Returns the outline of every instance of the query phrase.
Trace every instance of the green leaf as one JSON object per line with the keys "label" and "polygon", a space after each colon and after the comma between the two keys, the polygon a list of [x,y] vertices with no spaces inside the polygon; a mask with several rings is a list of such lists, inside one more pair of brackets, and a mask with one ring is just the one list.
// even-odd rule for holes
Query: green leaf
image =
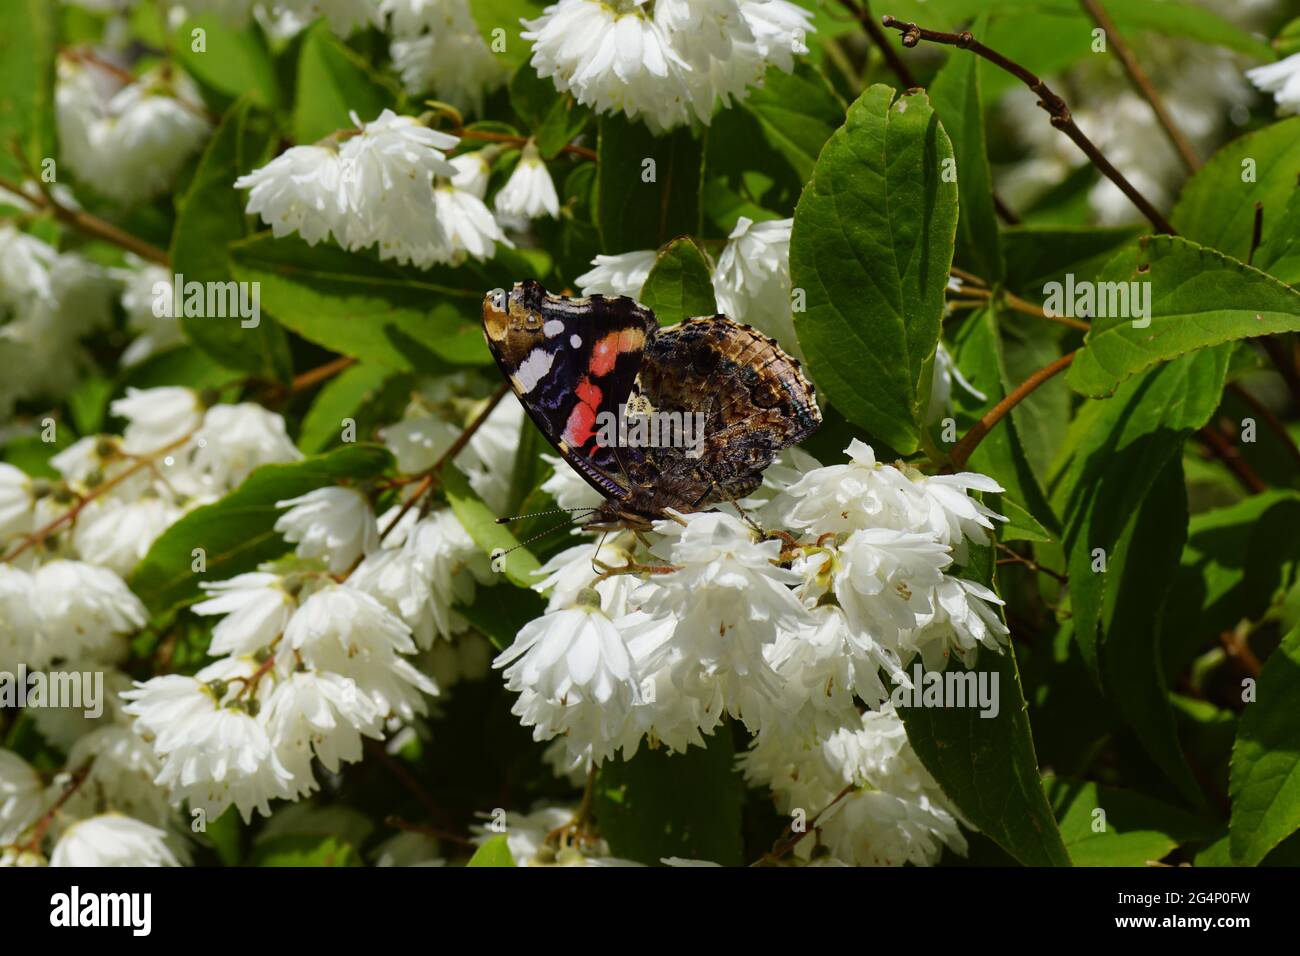
{"label": "green leaf", "polygon": [[1300,286],[1300,189],[1292,193],[1284,211],[1267,232],[1267,237],[1262,241],[1252,262],[1255,267],[1293,286]]}
{"label": "green leaf", "polygon": [[[518,65],[528,59],[530,52],[530,44],[519,36],[523,30],[520,19],[534,19],[540,15],[546,5],[546,0],[475,0],[469,6],[484,40],[492,51],[510,65]],[[492,45],[500,35],[493,33],[498,30],[504,31],[504,48],[499,50]]]}
{"label": "green leaf", "polygon": [[[246,236],[251,230],[243,208],[244,195],[232,188],[236,178],[264,162],[275,139],[269,119],[244,99],[232,106],[206,147],[186,194],[181,198],[170,251],[174,271],[184,282],[225,283],[232,281],[228,252],[229,244]],[[226,317],[184,314],[179,320],[188,338],[224,366],[271,379],[287,380],[293,372],[284,330],[264,315],[257,316],[257,326],[245,328],[246,319],[234,314]],[[178,312],[182,302],[173,304]]]}
{"label": "green leaf", "polygon": [[827,397],[851,420],[905,455],[917,450],[928,388],[924,388],[938,339],[958,216],[957,185],[941,180],[942,160],[952,159],[952,147],[924,93],[913,92],[896,99],[889,87],[873,86],[850,107],[847,120],[826,145],[796,209],[791,247],[793,286],[806,292],[806,311],[795,314],[795,327],[812,375]]}
{"label": "green leaf", "polygon": [[[968,462],[970,470],[990,475],[1007,489],[995,510],[1015,503],[1020,513],[1029,517],[1032,525],[1024,526],[1031,536],[1028,540],[1048,540],[1033,535],[1047,534],[1046,528],[1058,530],[1060,525],[1043,489],[1026,456],[1015,419],[1009,418],[989,433],[978,446]],[[957,383],[953,384],[952,399],[963,430],[968,430],[1004,398],[1011,389],[1006,371],[997,316],[991,309],[979,309],[961,325],[956,342],[954,359],[969,382],[986,397],[981,401]],[[1003,528],[1002,540],[1015,540],[1015,528]]]}
{"label": "green leaf", "polygon": [[474,853],[466,865],[472,867],[515,867],[516,863],[509,849],[507,838],[504,834],[492,837],[483,843]]}
{"label": "green leaf", "polygon": [[742,107],[756,118],[763,136],[771,147],[784,156],[803,182],[811,177],[817,158],[825,144],[844,120],[845,108],[822,74],[806,62],[800,61],[791,74],[774,67],[768,70],[763,85],[752,90],[749,97],[742,101]]}
{"label": "green leaf", "polygon": [[[952,143],[960,207],[955,257],[970,270],[992,283],[1000,281],[1005,271],[987,154],[978,57],[953,55],[929,86],[931,100]],[[970,28],[974,35],[981,36],[988,16],[980,16]]]}
{"label": "green leaf", "polygon": [[81,381],[69,395],[67,400],[73,423],[79,435],[99,434],[103,430],[103,425],[109,399],[113,391],[113,383],[106,379],[98,376],[91,376]]}
{"label": "green leaf", "polygon": [[1250,497],[1234,505],[1193,516],[1174,589],[1179,598],[1168,605],[1162,630],[1166,675],[1171,675],[1186,664],[1203,644],[1236,627],[1242,619],[1259,620],[1280,596],[1295,584],[1300,573],[1300,494],[1289,491],[1269,491]]}
{"label": "green leaf", "polygon": [[537,146],[544,159],[552,158],[581,133],[591,117],[590,109],[576,102],[569,94],[560,94],[551,79],[542,79],[530,65],[524,63],[516,71],[510,83],[511,103],[516,113],[528,124],[537,140]]}
{"label": "green leaf", "polygon": [[639,301],[654,312],[661,326],[672,325],[690,317],[714,315],[717,310],[709,263],[704,254],[692,239],[683,238],[674,241],[661,252],[641,291]]}
{"label": "green leaf", "polygon": [[354,128],[350,113],[354,111],[363,123],[372,121],[386,108],[394,108],[398,96],[392,86],[378,77],[363,59],[334,36],[323,20],[310,28],[299,56],[297,80],[297,97],[293,110],[293,138],[300,144],[314,143],[341,129]]}
{"label": "green leaf", "polygon": [[1133,791],[1082,781],[1053,777],[1044,781],[1059,821],[1062,836],[1075,866],[1144,866],[1161,860],[1176,848],[1186,843],[1212,839],[1217,825],[1164,802]]}
{"label": "green leaf", "polygon": [[1058,512],[1062,515],[1075,637],[1088,670],[1162,769],[1190,801],[1199,804],[1202,796],[1180,749],[1162,673],[1158,628],[1161,604],[1170,587],[1186,531],[1186,502],[1179,455],[1186,436],[1209,420],[1221,397],[1228,356],[1225,348],[1194,353],[1153,369],[1121,385],[1114,398],[1085,404],[1070,429],[1070,463],[1057,488]]}
{"label": "green leaf", "polygon": [[1296,720],[1296,702],[1300,697],[1300,628],[1291,631],[1268,659],[1259,676],[1256,701],[1248,703],[1240,723],[1232,757],[1230,793],[1233,802],[1230,826],[1231,854],[1235,863],[1255,866],[1278,844],[1300,828],[1300,724]]}
{"label": "green leaf", "polygon": [[[1069,386],[1086,395],[1102,398],[1135,373],[1194,350],[1254,336],[1300,330],[1300,293],[1270,276],[1222,254],[1175,236],[1150,236],[1139,240],[1137,257],[1128,250],[1119,253],[1096,285],[1097,310],[1083,348],[1067,374]],[[1134,301],[1147,296],[1145,317],[1139,318]]]}
{"label": "green leaf", "polygon": [[1181,235],[1242,261],[1247,259],[1252,241],[1255,203],[1263,204],[1263,238],[1266,242],[1283,220],[1283,213],[1295,189],[1300,167],[1300,117],[1294,117],[1241,136],[1221,148],[1187,184],[1171,216],[1171,222]]}
{"label": "green leaf", "polygon": [[520,589],[510,585],[497,585],[489,588],[479,588],[474,603],[468,606],[458,606],[458,610],[471,625],[486,636],[498,650],[503,650],[511,644],[520,630],[528,623],[544,614],[546,603],[542,597],[534,592]]}
{"label": "green leaf", "polygon": [[259,867],[345,867],[362,865],[359,855],[351,845],[335,838],[303,834],[294,834],[272,837],[259,841],[253,853],[252,865]]}
{"label": "green leaf", "polygon": [[680,128],[657,138],[642,123],[631,121],[619,115],[606,115],[599,119],[598,207],[597,220],[604,252],[611,254],[659,247],[677,236],[699,234],[703,145],[687,128]]}
{"label": "green leaf", "polygon": [[304,417],[298,440],[298,447],[306,454],[318,453],[341,441],[345,418],[356,422],[357,436],[364,437],[367,433],[361,423],[364,413],[373,407],[385,386],[395,375],[392,369],[379,365],[357,364],[346,369],[323,386]]}
{"label": "green leaf", "polygon": [[[0,8],[0,171],[15,179],[26,178],[29,169],[40,170],[44,159],[55,157],[55,113],[54,90],[56,54],[59,42],[57,5],[44,0],[7,0]],[[22,162],[13,153],[11,145],[21,150]]]}
{"label": "green leaf", "polygon": [[1076,280],[1093,279],[1112,261],[1119,249],[1137,236],[1137,230],[1128,227],[1106,228],[1081,228],[1022,225],[1006,228],[1001,235],[1007,265],[1006,286],[1036,303],[1043,301],[1045,284],[1052,281],[1063,281],[1065,273],[1072,273]]}
{"label": "green leaf", "polygon": [[238,279],[260,283],[262,305],[277,321],[310,341],[343,354],[394,369],[445,372],[453,365],[482,365],[491,362],[477,317],[484,293],[494,287],[509,287],[515,280],[536,274],[520,255],[502,249],[493,262],[422,271],[324,245],[313,248],[297,238],[276,239],[264,233],[232,246],[231,259]]}
{"label": "green leaf", "polygon": [[[258,564],[281,556],[288,547],[273,526],[282,512],[275,503],[343,480],[360,481],[379,474],[392,465],[392,458],[383,447],[356,445],[291,464],[265,465],[255,470],[237,489],[218,501],[190,512],[156,540],[131,577],[131,588],[154,614],[161,614],[198,596],[200,580],[218,581],[255,569]],[[194,549],[203,548],[205,571],[194,572]]]}
{"label": "green leaf", "polygon": [[734,751],[729,729],[725,726],[708,738],[706,748],[692,747],[682,754],[642,747],[630,761],[609,760],[601,766],[597,781],[595,803],[597,820],[614,856],[656,866],[666,857],[706,860],[730,867],[744,863],[741,830],[741,810],[745,788],[734,766]]}
{"label": "green leaf", "polygon": [[[173,45],[177,58],[188,73],[201,83],[232,99],[247,94],[252,101],[263,107],[277,110],[280,105],[280,90],[273,60],[264,35],[258,26],[251,23],[241,29],[232,29],[220,16],[209,14],[188,18],[174,33]],[[204,30],[205,48],[202,52],[193,50],[193,30]]]}
{"label": "green leaf", "polygon": [[469,535],[485,554],[491,555],[498,550],[510,552],[504,559],[502,569],[507,579],[520,588],[530,588],[539,580],[534,573],[541,566],[535,556],[518,542],[505,526],[496,522],[496,516],[470,488],[468,481],[455,467],[443,467],[441,474],[442,486],[452,510]]}

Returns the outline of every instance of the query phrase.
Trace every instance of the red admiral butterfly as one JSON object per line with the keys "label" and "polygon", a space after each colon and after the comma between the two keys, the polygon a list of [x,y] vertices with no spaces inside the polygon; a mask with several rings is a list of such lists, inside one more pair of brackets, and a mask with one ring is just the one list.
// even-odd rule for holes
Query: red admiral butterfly
{"label": "red admiral butterfly", "polygon": [[[662,330],[652,312],[626,297],[571,298],[550,294],[534,279],[486,295],[482,312],[486,343],[531,418],[570,465],[607,499],[593,521],[643,525],[669,508],[685,513],[744,497],[760,487],[762,473],[782,449],[809,436],[822,422],[813,389],[794,360],[767,336],[721,315],[693,318]],[[600,426],[627,407],[634,415],[677,413],[677,421],[697,420],[704,428],[693,448],[610,442]]]}

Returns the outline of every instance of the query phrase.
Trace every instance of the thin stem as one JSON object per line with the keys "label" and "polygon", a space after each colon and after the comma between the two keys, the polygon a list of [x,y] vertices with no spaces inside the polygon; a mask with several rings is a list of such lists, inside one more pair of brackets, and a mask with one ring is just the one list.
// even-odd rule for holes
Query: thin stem
{"label": "thin stem", "polygon": [[1257,416],[1263,419],[1268,426],[1282,442],[1284,448],[1295,462],[1300,466],[1300,451],[1285,425],[1276,415],[1255,396],[1237,383],[1229,383],[1228,390],[1250,407]]}
{"label": "thin stem", "polygon": [[1201,167],[1201,161],[1184,134],[1177,126],[1158,92],[1120,35],[1100,0],[1080,0],[1082,7],[1099,27],[1105,32],[1109,46],[1121,63],[1132,83],[1147,101],[1164,131],[1173,144],[1190,171],[1195,172]]}
{"label": "thin stem", "polygon": [[380,537],[381,543],[398,526],[406,515],[434,485],[441,469],[445,463],[454,459],[466,446],[509,390],[508,384],[503,384],[474,419],[462,431],[456,440],[422,476],[416,488],[404,503],[396,516],[382,532]]}
{"label": "thin stem", "polygon": [[1065,575],[1050,568],[1045,567],[1013,550],[1008,545],[998,542],[997,549],[1008,555],[1007,559],[997,561],[997,565],[1012,564],[1019,564],[1036,573],[1043,573],[1063,584],[1068,583],[1068,579]]}
{"label": "thin stem", "polygon": [[913,23],[886,16],[882,21],[885,26],[899,30],[902,34],[902,44],[907,47],[914,47],[922,40],[969,50],[1019,79],[1039,97],[1038,105],[1049,114],[1053,126],[1067,135],[1089,158],[1102,173],[1118,186],[1160,233],[1175,234],[1175,230],[1155,208],[1110,162],[1076,125],[1066,102],[1040,78],[1025,67],[977,41],[969,31],[958,34],[946,33],[922,28]]}
{"label": "thin stem", "polygon": [[18,185],[4,178],[0,178],[0,188],[21,196],[36,207],[50,211],[57,220],[90,236],[110,243],[131,252],[143,259],[170,268],[170,259],[165,251],[123,231],[109,222],[85,212],[71,209],[62,205],[46,191],[35,197],[26,192]]}
{"label": "thin stem", "polygon": [[[528,142],[528,137],[478,130],[473,130],[461,128],[455,132],[460,138],[492,142],[499,142],[521,147]],[[563,152],[593,161],[597,159],[597,151],[570,143],[561,148]]]}
{"label": "thin stem", "polygon": [[840,4],[858,20],[872,42],[880,52],[889,67],[905,88],[912,89],[919,85],[905,62],[889,42],[888,38],[871,13],[868,0],[863,0],[860,4],[851,0],[839,0]]}
{"label": "thin stem", "polygon": [[41,817],[36,823],[29,840],[24,844],[25,848],[33,852],[38,852],[42,842],[57,813],[80,788],[88,777],[95,758],[91,757],[75,771],[55,802]]}
{"label": "thin stem", "polygon": [[1077,355],[1076,351],[1067,354],[1034,373],[986,414],[961,440],[954,448],[950,457],[953,470],[963,467],[975,449],[988,432],[1017,405],[1041,385],[1068,367]]}
{"label": "thin stem", "polygon": [[330,362],[300,374],[293,379],[291,385],[291,391],[296,392],[304,391],[326,380],[356,364],[356,359],[349,356],[342,356]]}
{"label": "thin stem", "polygon": [[[763,860],[768,861],[780,860],[810,833],[815,831],[817,824],[825,814],[842,800],[857,789],[855,784],[851,783],[844,786],[829,803],[810,820],[803,831],[779,842]],[[791,834],[793,825],[788,825],[782,836]]]}
{"label": "thin stem", "polygon": [[0,564],[9,563],[33,547],[41,543],[65,525],[73,522],[86,506],[141,471],[153,468],[158,458],[181,447],[194,436],[192,431],[169,444],[135,460],[133,464],[84,495],[66,512],[31,534],[15,549],[0,559]]}
{"label": "thin stem", "polygon": [[1258,494],[1268,490],[1268,486],[1241,456],[1239,450],[1214,425],[1207,425],[1196,433],[1196,437],[1218,458],[1229,468],[1242,486],[1250,494]]}

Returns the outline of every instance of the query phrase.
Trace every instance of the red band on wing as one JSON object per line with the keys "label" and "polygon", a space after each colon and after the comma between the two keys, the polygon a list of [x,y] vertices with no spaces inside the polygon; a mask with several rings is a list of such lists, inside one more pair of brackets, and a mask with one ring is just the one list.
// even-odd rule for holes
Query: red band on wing
{"label": "red band on wing", "polygon": [[592,437],[598,408],[603,396],[602,390],[586,377],[582,377],[575,390],[579,403],[571,410],[562,438],[571,449],[577,450],[583,448]]}

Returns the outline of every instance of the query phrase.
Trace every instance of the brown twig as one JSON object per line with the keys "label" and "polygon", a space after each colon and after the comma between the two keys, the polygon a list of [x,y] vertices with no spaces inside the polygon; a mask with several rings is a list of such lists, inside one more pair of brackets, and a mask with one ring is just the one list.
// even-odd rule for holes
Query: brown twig
{"label": "brown twig", "polygon": [[1106,35],[1109,46],[1121,63],[1132,83],[1147,101],[1164,131],[1175,147],[1183,161],[1193,173],[1201,167],[1200,159],[1183,133],[1177,126],[1155,87],[1123,40],[1100,0],[1080,0],[1082,7]]}
{"label": "brown twig", "polygon": [[349,356],[342,356],[334,360],[318,367],[302,373],[294,377],[290,387],[293,393],[304,391],[326,380],[356,364],[356,359]]}
{"label": "brown twig", "polygon": [[997,565],[1016,564],[1021,565],[1034,572],[1046,574],[1063,584],[1068,584],[1067,576],[1050,568],[1045,567],[1015,551],[1005,544],[998,542],[997,549],[1009,555],[1007,559],[997,561]]}
{"label": "brown twig", "polygon": [[403,504],[398,513],[382,532],[380,538],[381,542],[398,526],[406,515],[425,494],[433,488],[441,469],[445,463],[452,460],[463,450],[497,405],[509,390],[508,384],[503,384],[489,400],[487,404],[480,412],[462,431],[455,441],[423,475],[415,489]]}
{"label": "brown twig", "polygon": [[1267,484],[1262,481],[1252,468],[1241,456],[1238,450],[1227,437],[1222,434],[1212,423],[1196,432],[1196,437],[1218,458],[1226,465],[1246,491],[1252,495],[1269,490]]}
{"label": "brown twig", "polygon": [[992,428],[1017,405],[1042,384],[1067,368],[1078,354],[1076,350],[1061,357],[1034,373],[986,414],[981,419],[961,440],[954,448],[950,456],[951,465],[954,470],[963,467],[979,443]]}
{"label": "brown twig", "polygon": [[57,813],[85,782],[88,777],[95,758],[91,757],[74,772],[55,802],[41,817],[35,824],[31,837],[24,845],[25,849],[38,854],[42,842]]}
{"label": "brown twig", "polygon": [[82,497],[66,512],[24,538],[23,542],[12,551],[0,558],[0,564],[9,563],[31,548],[39,544],[65,525],[73,521],[87,505],[141,471],[153,468],[158,458],[181,447],[193,437],[192,430],[180,438],[144,456],[140,456],[126,469],[99,485]]}
{"label": "brown twig", "polygon": [[826,813],[857,788],[855,784],[851,783],[841,789],[831,801],[809,821],[803,831],[792,835],[793,824],[788,824],[779,841],[767,855],[760,862],[770,862],[780,860],[810,833],[815,831],[817,824]]}
{"label": "brown twig", "polygon": [[1300,451],[1285,425],[1276,415],[1255,396],[1237,383],[1228,383],[1228,390],[1250,407],[1257,416],[1263,419],[1268,426],[1282,442],[1283,446],[1295,462],[1300,466]]}
{"label": "brown twig", "polygon": [[[456,131],[456,135],[464,139],[473,139],[483,141],[504,143],[519,147],[524,146],[528,141],[529,137],[478,130],[473,130],[461,128]],[[566,144],[560,151],[586,159],[596,161],[598,153],[594,150],[573,144]]]}
{"label": "brown twig", "polygon": [[127,233],[110,223],[88,213],[65,207],[46,192],[34,196],[22,190],[20,186],[0,177],[0,188],[19,195],[38,208],[50,211],[58,221],[70,226],[87,235],[110,243],[133,253],[141,258],[169,268],[170,260],[165,251]]}
{"label": "brown twig", "polygon": [[1063,132],[1085,153],[1095,166],[1125,194],[1160,233],[1175,234],[1175,230],[1164,217],[1110,162],[1076,125],[1066,102],[1040,78],[1025,67],[981,43],[968,31],[957,34],[928,30],[910,22],[901,21],[891,16],[885,16],[882,21],[885,27],[900,30],[904,47],[914,47],[922,40],[969,50],[1019,79],[1039,97],[1038,105],[1049,114],[1053,126]]}

